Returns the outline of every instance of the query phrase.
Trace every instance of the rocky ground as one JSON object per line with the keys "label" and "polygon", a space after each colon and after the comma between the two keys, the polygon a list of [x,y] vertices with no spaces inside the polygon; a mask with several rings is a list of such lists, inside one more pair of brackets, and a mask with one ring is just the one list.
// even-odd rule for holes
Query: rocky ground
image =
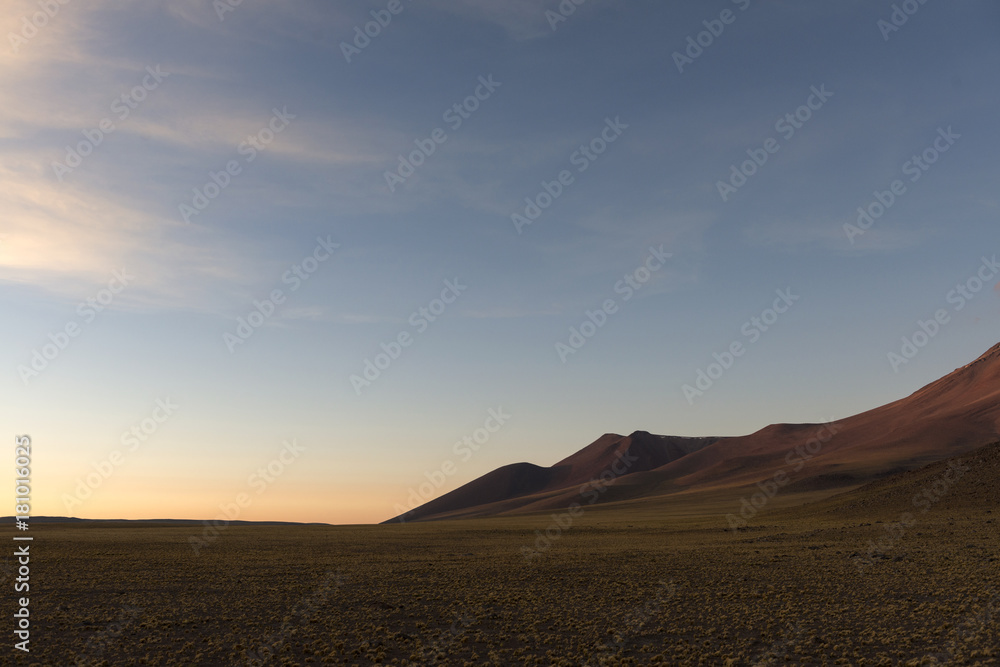
{"label": "rocky ground", "polygon": [[[946,507],[918,515],[913,524],[894,527],[909,503],[903,496],[901,505],[869,509],[868,521],[825,510],[811,513],[781,510],[763,514],[740,531],[727,530],[723,516],[665,522],[652,513],[590,511],[565,529],[555,529],[546,517],[363,527],[234,526],[196,553],[187,539],[198,531],[190,527],[38,525],[32,563],[32,652],[24,664],[155,665],[453,664],[458,665],[693,665],[848,664],[855,665],[1000,664],[1000,575],[996,515],[989,509],[959,511]],[[538,537],[549,528],[549,545]]]}

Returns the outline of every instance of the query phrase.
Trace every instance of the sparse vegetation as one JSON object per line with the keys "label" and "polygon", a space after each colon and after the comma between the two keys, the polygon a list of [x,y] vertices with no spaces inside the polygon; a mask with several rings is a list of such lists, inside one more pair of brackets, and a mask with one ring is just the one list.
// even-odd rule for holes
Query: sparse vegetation
{"label": "sparse vegetation", "polygon": [[[187,544],[188,527],[46,525],[38,561],[37,638],[31,657],[35,664],[67,665],[87,655],[90,665],[253,665],[254,655],[273,665],[523,665],[774,665],[778,664],[863,665],[1000,664],[1000,582],[996,514],[991,508],[928,513],[891,554],[860,573],[855,564],[862,546],[897,509],[887,506],[873,512],[870,521],[826,511],[774,510],[754,529],[733,534],[719,516],[665,520],[662,513],[597,509],[587,513],[546,557],[527,563],[517,549],[548,516],[384,526],[236,526],[212,549],[195,558]],[[127,612],[136,609],[115,638],[107,630]],[[95,635],[103,642],[99,656],[84,647]],[[261,649],[270,644],[274,649],[270,659]]]}

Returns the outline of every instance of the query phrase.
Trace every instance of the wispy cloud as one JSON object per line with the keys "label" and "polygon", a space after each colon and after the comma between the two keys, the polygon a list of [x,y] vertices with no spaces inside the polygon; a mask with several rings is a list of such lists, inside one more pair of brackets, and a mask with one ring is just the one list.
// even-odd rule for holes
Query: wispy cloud
{"label": "wispy cloud", "polygon": [[0,163],[0,199],[3,209],[4,238],[0,250],[0,280],[41,290],[68,299],[83,298],[107,282],[112,272],[124,268],[136,275],[137,283],[116,305],[179,307],[205,307],[198,285],[234,281],[241,273],[239,254],[235,247],[222,244],[205,245],[196,233],[188,232],[187,240],[175,233],[180,223],[162,219],[116,200],[105,193],[92,193],[76,186],[56,183],[41,173],[37,167],[17,169]]}
{"label": "wispy cloud", "polygon": [[503,29],[511,38],[519,41],[538,38],[551,34],[552,30],[545,15],[546,10],[555,10],[559,4],[550,0],[511,0],[501,3],[485,3],[474,0],[432,0],[428,5],[438,10],[453,13],[465,19],[493,24]]}
{"label": "wispy cloud", "polygon": [[850,243],[843,227],[844,220],[812,219],[779,219],[748,224],[744,229],[744,237],[749,244],[786,252],[794,252],[811,249],[850,254],[869,252],[883,252],[900,251],[918,247],[933,236],[934,232],[926,227],[907,227],[901,224],[880,226],[854,238],[854,244]]}
{"label": "wispy cloud", "polygon": [[[83,298],[108,281],[111,271],[126,268],[137,276],[137,284],[114,303],[116,307],[213,309],[213,304],[243,293],[258,277],[252,258],[258,242],[203,225],[184,225],[175,213],[177,204],[235,153],[240,143],[266,126],[274,108],[286,106],[282,98],[264,100],[258,91],[230,78],[225,68],[207,67],[183,50],[172,49],[169,61],[157,62],[132,53],[116,55],[117,42],[107,40],[108,34],[126,34],[137,25],[166,24],[166,31],[195,32],[221,23],[213,12],[187,1],[153,5],[109,1],[61,4],[59,12],[17,49],[0,49],[0,87],[11,92],[0,109],[0,138],[5,144],[0,160],[0,204],[3,240],[0,250],[0,281],[67,299]],[[267,159],[307,175],[298,182],[323,182],[316,168],[335,169],[372,166],[377,160],[366,146],[364,122],[306,115],[294,107],[287,110],[297,116],[283,136],[266,147]],[[55,174],[54,162],[66,162],[67,146],[75,147],[106,118],[115,124],[81,165],[69,174]],[[122,120],[112,106],[150,74],[148,67],[164,73],[162,82]],[[0,9],[0,26],[19,34],[22,18],[39,12],[37,2],[15,1]],[[249,0],[239,7],[249,15],[266,7]],[[307,21],[308,17],[291,12],[289,20]]]}

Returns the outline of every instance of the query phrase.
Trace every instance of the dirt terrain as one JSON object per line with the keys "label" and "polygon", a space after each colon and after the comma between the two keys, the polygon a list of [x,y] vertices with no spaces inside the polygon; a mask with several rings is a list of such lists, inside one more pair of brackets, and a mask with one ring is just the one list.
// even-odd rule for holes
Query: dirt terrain
{"label": "dirt terrain", "polygon": [[460,665],[709,665],[844,664],[857,665],[1000,664],[1000,572],[997,499],[998,447],[994,445],[952,462],[943,462],[799,507],[767,505],[742,528],[729,529],[724,513],[739,510],[738,498],[714,499],[698,517],[643,505],[597,506],[576,513],[378,526],[233,526],[196,555],[187,538],[200,531],[190,526],[56,524],[37,528],[32,575],[32,651],[28,665],[166,665],[449,664]]}

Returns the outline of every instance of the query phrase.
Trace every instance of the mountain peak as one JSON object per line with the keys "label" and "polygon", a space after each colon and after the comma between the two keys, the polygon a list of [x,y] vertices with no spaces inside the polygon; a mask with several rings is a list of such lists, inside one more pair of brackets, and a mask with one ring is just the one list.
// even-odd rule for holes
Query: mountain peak
{"label": "mountain peak", "polygon": [[[975,361],[927,385],[910,396],[838,421],[836,430],[823,431],[823,424],[783,423],[769,425],[749,435],[724,437],[688,437],[655,435],[639,429],[626,436],[610,432],[548,468],[525,463],[501,467],[389,521],[408,521],[550,511],[578,504],[588,488],[593,502],[609,503],[644,498],[654,506],[671,502],[674,495],[715,494],[723,490],[747,488],[782,471],[795,478],[796,489],[808,492],[854,486],[893,471],[910,469],[995,442],[1000,432],[1000,344],[994,345]],[[600,479],[600,491],[591,484]]]}

